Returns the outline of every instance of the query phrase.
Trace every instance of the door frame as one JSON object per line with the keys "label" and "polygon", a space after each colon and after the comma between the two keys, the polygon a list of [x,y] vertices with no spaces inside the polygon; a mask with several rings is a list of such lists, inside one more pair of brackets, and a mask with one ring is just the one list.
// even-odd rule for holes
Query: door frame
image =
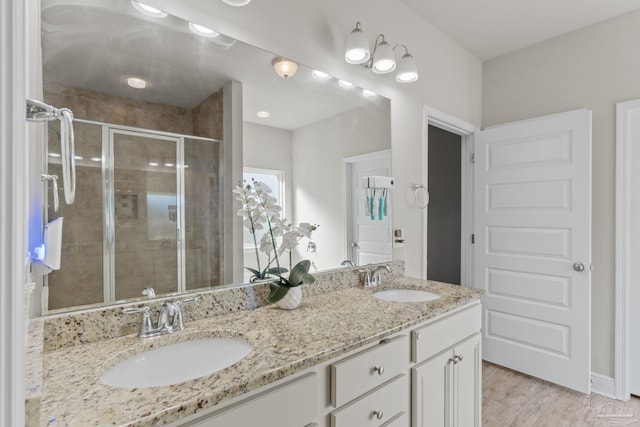
{"label": "door frame", "polygon": [[[352,181],[351,177],[353,164],[359,162],[387,158],[389,158],[391,166],[392,154],[392,150],[390,148],[373,152],[346,157],[342,158],[342,180],[343,184],[342,195],[342,199],[344,202],[344,234],[345,238],[343,259],[350,260],[354,263],[352,249],[349,243],[353,241],[353,219],[354,213],[350,202],[352,199]],[[392,225],[393,219],[392,212],[390,212],[390,219]]]}
{"label": "door frame", "polygon": [[630,337],[629,328],[630,322],[629,297],[631,285],[630,268],[630,239],[628,234],[631,230],[631,154],[632,144],[631,135],[627,132],[628,122],[628,116],[631,111],[640,109],[640,99],[616,103],[616,148],[615,225],[615,311],[614,326],[615,330],[614,365],[615,365],[613,382],[611,393],[617,399],[625,401],[630,398],[630,390],[628,376],[631,357],[629,341]]}
{"label": "door frame", "polygon": [[[423,132],[421,157],[423,162],[422,175],[422,181],[428,189],[428,129],[429,125],[436,127],[455,134],[461,136],[461,261],[461,286],[476,287],[473,279],[474,261],[472,238],[474,223],[474,175],[473,171],[474,151],[474,133],[479,130],[476,126],[429,106],[425,105],[423,109]],[[428,209],[424,208],[422,212],[421,229],[421,245],[422,249],[421,270],[422,279],[427,280],[427,237]]]}

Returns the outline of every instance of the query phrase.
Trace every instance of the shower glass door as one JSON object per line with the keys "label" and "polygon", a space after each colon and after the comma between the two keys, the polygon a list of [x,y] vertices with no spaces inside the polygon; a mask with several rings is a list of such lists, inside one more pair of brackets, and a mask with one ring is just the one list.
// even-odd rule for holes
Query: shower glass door
{"label": "shower glass door", "polygon": [[123,130],[109,129],[109,157],[113,162],[111,179],[105,179],[105,217],[106,236],[113,236],[113,241],[105,240],[105,297],[107,301],[139,297],[143,288],[152,286],[159,295],[179,291],[178,283],[182,283],[180,235],[182,216],[182,204],[179,197],[180,179],[178,172],[179,159],[178,155],[181,138]]}

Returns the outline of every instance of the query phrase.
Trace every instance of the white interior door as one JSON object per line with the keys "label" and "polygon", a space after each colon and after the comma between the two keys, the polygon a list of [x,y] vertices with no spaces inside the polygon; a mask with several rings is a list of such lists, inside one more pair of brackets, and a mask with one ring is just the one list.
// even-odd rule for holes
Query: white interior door
{"label": "white interior door", "polygon": [[590,271],[591,249],[591,111],[578,110],[490,128],[476,135],[475,195],[476,253],[475,275],[476,285],[486,291],[483,303],[483,359],[586,393],[590,391]]}
{"label": "white interior door", "polygon": [[[348,201],[351,205],[350,211],[351,217],[348,221],[350,229],[347,234],[350,248],[350,260],[357,265],[363,265],[388,261],[392,259],[391,206],[391,191],[386,191],[386,197],[384,202],[387,206],[385,216],[384,209],[380,210],[380,197],[384,195],[381,190],[377,189],[374,195],[372,190],[367,191],[362,185],[362,178],[369,176],[391,176],[391,159],[389,149],[382,152],[360,158],[353,158],[349,159],[350,171],[350,189],[347,193]],[[374,196],[373,211],[367,208],[367,196]]]}

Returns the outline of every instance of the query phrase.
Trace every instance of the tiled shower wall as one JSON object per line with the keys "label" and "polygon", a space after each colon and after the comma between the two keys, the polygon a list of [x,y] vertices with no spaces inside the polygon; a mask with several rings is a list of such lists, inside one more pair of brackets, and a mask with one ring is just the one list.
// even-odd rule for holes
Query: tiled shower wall
{"label": "tiled shower wall", "polygon": [[[68,206],[63,201],[61,170],[55,159],[50,158],[49,173],[59,175],[60,212],[53,213],[51,186],[49,186],[49,220],[59,216],[64,216],[62,259],[62,268],[48,275],[50,310],[100,303],[103,299],[103,274],[102,177],[100,163],[90,161],[91,157],[101,157],[101,127],[79,124],[76,128],[76,155],[84,157],[77,161],[77,187],[75,204]],[[117,171],[114,186],[122,191],[116,195],[116,299],[138,297],[143,286],[153,286],[160,293],[176,291],[176,240],[156,239],[148,234],[146,193],[152,185],[159,193],[175,192],[175,173],[162,174],[128,168]],[[224,283],[221,254],[222,235],[220,162],[222,155],[219,144],[185,138],[185,159],[189,167],[185,173],[186,268],[187,288],[192,289]],[[75,118],[182,134],[222,139],[222,91],[209,96],[199,105],[189,109],[114,96],[86,89],[67,88],[45,81],[45,103],[72,109]],[[122,160],[144,156],[138,163],[147,164],[148,149],[142,149],[145,144],[124,144],[127,150]],[[49,131],[49,153],[59,152],[59,136],[53,131]]]}

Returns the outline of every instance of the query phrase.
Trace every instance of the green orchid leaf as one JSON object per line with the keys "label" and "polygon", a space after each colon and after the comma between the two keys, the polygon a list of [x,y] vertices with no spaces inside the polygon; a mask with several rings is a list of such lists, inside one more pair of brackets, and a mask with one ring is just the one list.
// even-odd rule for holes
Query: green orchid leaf
{"label": "green orchid leaf", "polygon": [[292,286],[297,286],[303,284],[305,278],[308,274],[311,264],[309,260],[301,261],[293,267],[289,275],[289,279],[288,279]]}
{"label": "green orchid leaf", "polygon": [[303,279],[303,282],[308,284],[311,283],[315,282],[315,278],[310,274],[306,274]]}
{"label": "green orchid leaf", "polygon": [[277,302],[285,296],[290,287],[284,286],[277,282],[272,282],[270,285],[270,292],[267,298],[267,301],[269,304]]}

